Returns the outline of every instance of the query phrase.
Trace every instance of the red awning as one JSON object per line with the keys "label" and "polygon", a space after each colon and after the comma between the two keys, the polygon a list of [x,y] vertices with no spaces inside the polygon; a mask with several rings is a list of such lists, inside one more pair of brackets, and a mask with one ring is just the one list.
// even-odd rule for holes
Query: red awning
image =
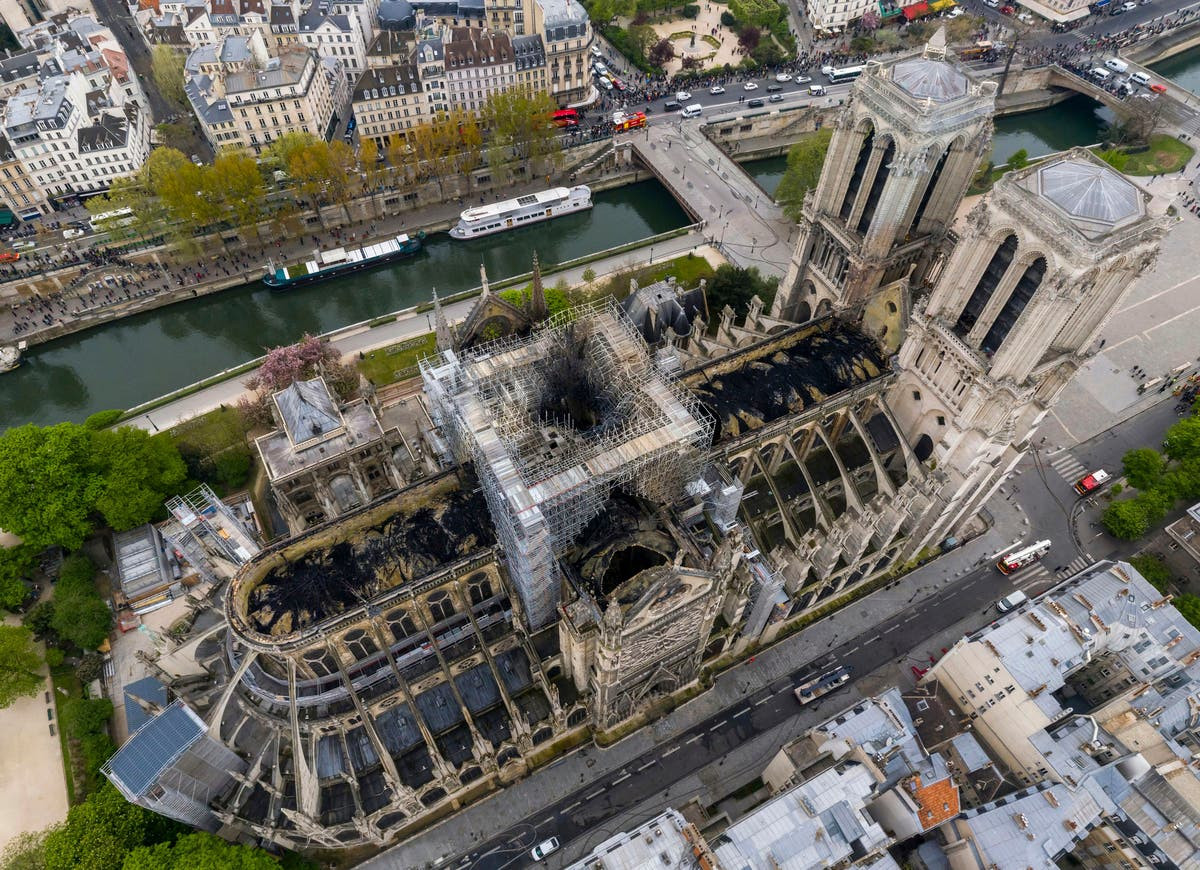
{"label": "red awning", "polygon": [[912,20],[930,14],[931,10],[929,4],[924,0],[920,2],[903,7],[902,12],[904,16],[907,20]]}

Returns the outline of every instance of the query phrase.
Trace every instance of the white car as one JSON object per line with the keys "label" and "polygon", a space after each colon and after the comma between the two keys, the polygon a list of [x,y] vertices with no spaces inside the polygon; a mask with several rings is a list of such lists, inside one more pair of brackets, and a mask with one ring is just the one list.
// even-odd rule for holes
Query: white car
{"label": "white car", "polygon": [[806,75],[797,75],[794,79],[795,83],[799,85],[807,84],[812,81],[811,77]]}
{"label": "white car", "polygon": [[947,18],[952,19],[956,18],[964,14],[964,13],[961,7],[956,7],[948,13]]}
{"label": "white car", "polygon": [[775,77],[775,81],[782,83],[792,81],[792,77],[789,73],[785,72],[779,72]]}
{"label": "white car", "polygon": [[710,95],[719,95],[725,93],[725,87],[718,85],[713,85],[709,90]]}
{"label": "white car", "polygon": [[682,103],[691,100],[692,96],[690,92],[686,91],[680,91],[676,93],[676,100]]}
{"label": "white car", "polygon": [[533,848],[530,853],[532,858],[536,861],[540,861],[559,849],[559,842],[556,837],[551,837]]}
{"label": "white car", "polygon": [[1130,2],[1125,2],[1122,7],[1127,11],[1131,11],[1137,8],[1137,3],[1130,0]]}
{"label": "white car", "polygon": [[81,237],[85,235],[85,231],[78,228],[70,228],[63,230],[63,239],[72,239]]}
{"label": "white car", "polygon": [[753,91],[758,89],[758,84],[754,82],[747,82],[742,85],[742,91]]}
{"label": "white car", "polygon": [[999,5],[999,0],[984,0],[984,4],[990,8],[997,8]]}

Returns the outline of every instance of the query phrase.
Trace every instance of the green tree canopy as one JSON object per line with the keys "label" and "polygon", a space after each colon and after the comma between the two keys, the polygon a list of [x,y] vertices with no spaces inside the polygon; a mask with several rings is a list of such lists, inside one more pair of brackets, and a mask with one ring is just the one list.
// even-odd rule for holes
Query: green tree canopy
{"label": "green tree canopy", "polygon": [[31,576],[36,563],[36,553],[33,548],[23,544],[15,547],[0,548],[0,608],[12,610],[22,604],[29,596],[30,589],[26,582]]}
{"label": "green tree canopy", "polygon": [[1139,448],[1126,452],[1122,460],[1123,466],[1123,472],[1131,486],[1141,490],[1150,489],[1158,483],[1162,475],[1165,464],[1162,455],[1152,448]]}
{"label": "green tree canopy", "polygon": [[9,841],[0,857],[0,870],[46,870],[44,855],[44,843],[52,828],[40,831],[22,832]]}
{"label": "green tree canopy", "polygon": [[1200,597],[1192,594],[1183,594],[1173,598],[1172,605],[1194,626],[1200,629]]}
{"label": "green tree canopy", "polygon": [[1141,537],[1148,531],[1150,524],[1144,505],[1140,504],[1135,500],[1124,500],[1110,504],[1103,512],[1101,520],[1107,531],[1115,537],[1124,540],[1134,540]]}
{"label": "green tree canopy", "polygon": [[1172,460],[1181,461],[1192,459],[1200,459],[1200,417],[1192,416],[1183,419],[1173,425],[1168,429],[1165,440],[1165,452]]}
{"label": "green tree canopy", "polygon": [[114,711],[112,702],[106,698],[93,699],[85,698],[71,698],[62,705],[61,714],[61,724],[70,736],[78,739],[104,730]]}
{"label": "green tree canopy", "polygon": [[807,192],[817,186],[832,135],[832,128],[825,128],[806,136],[789,150],[786,170],[774,197],[790,220],[799,221],[804,198]]}
{"label": "green tree canopy", "polygon": [[112,615],[107,605],[96,590],[94,582],[94,565],[84,556],[75,553],[65,562],[54,590],[54,609],[51,624],[58,636],[85,650],[95,649],[104,641],[112,624]]}
{"label": "green tree canopy", "polygon": [[126,801],[113,785],[105,783],[83,803],[70,808],[65,824],[50,831],[46,838],[44,853],[46,870],[113,870],[121,867],[128,853],[148,843],[162,842],[180,831],[182,826]]}
{"label": "green tree canopy", "polygon": [[90,433],[76,424],[64,423],[45,428],[29,424],[7,430],[0,438],[0,527],[19,536],[37,552],[56,544],[72,551],[80,546],[93,528],[89,516],[102,484],[91,462]]}
{"label": "green tree canopy", "polygon": [[247,845],[231,844],[205,831],[181,835],[174,843],[161,843],[132,850],[126,856],[120,870],[278,870],[281,865],[275,857],[266,852]]}
{"label": "green tree canopy", "polygon": [[774,296],[778,279],[764,279],[756,268],[743,269],[727,263],[720,265],[706,286],[706,296],[709,314],[709,325],[715,327],[725,306],[730,306],[738,314],[743,314],[753,296],[758,295],[764,303],[764,307],[769,309]]}
{"label": "green tree canopy", "polygon": [[19,698],[35,696],[44,679],[41,673],[42,661],[34,642],[32,631],[22,626],[0,625],[0,708],[8,707]]}
{"label": "green tree canopy", "polygon": [[1165,592],[1172,578],[1171,571],[1163,560],[1153,553],[1142,553],[1129,558],[1129,563],[1153,586],[1160,592]]}
{"label": "green tree canopy", "polygon": [[154,46],[151,52],[151,76],[161,94],[181,108],[187,108],[187,101],[184,86],[184,58],[182,53],[165,44],[159,44]]}
{"label": "green tree canopy", "polygon": [[729,9],[738,21],[750,23],[768,28],[783,16],[783,8],[777,0],[730,0]]}
{"label": "green tree canopy", "polygon": [[127,426],[116,429],[96,432],[94,438],[94,459],[103,483],[95,504],[109,526],[118,531],[124,531],[147,522],[162,508],[164,496],[176,493],[187,478],[187,468],[175,444],[164,435],[151,436],[144,430]]}

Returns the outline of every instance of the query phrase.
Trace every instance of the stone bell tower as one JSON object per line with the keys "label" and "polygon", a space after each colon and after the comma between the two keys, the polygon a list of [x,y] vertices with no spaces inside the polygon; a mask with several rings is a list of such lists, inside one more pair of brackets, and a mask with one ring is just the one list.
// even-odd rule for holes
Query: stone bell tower
{"label": "stone bell tower", "polygon": [[905,278],[915,283],[922,278],[990,144],[996,84],[978,81],[946,51],[944,31],[939,30],[921,53],[887,63],[872,62],[853,87],[848,105],[836,125],[818,186],[805,197],[798,241],[771,315],[801,322],[835,309],[864,322],[865,328],[893,350],[899,345],[907,303]]}
{"label": "stone bell tower", "polygon": [[929,297],[914,310],[899,357],[900,373],[887,400],[921,461],[931,460],[942,480],[942,493],[925,524],[929,537],[953,529],[961,518],[974,514],[1027,449],[1031,435],[1079,367],[1095,353],[1100,332],[1138,276],[1155,261],[1161,238],[1170,224],[1161,203],[1084,149],[1075,149],[1048,162],[1005,175],[971,212],[960,231],[960,238]]}

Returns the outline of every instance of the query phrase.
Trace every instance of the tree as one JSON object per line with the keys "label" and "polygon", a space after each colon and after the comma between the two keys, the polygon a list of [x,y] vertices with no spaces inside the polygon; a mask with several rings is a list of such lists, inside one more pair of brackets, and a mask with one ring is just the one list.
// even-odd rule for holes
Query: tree
{"label": "tree", "polygon": [[1139,493],[1134,500],[1144,512],[1149,525],[1154,525],[1163,520],[1173,504],[1173,500],[1170,494],[1156,489],[1150,489]]}
{"label": "tree", "polygon": [[804,197],[809,190],[817,186],[832,135],[832,128],[823,128],[803,138],[789,150],[786,169],[775,194],[775,198],[788,218],[794,221],[800,220]]}
{"label": "tree", "polygon": [[373,205],[377,208],[378,191],[381,185],[381,169],[380,164],[381,158],[379,149],[374,139],[368,137],[361,140],[359,148],[358,158],[361,175],[365,188],[370,194]]}
{"label": "tree", "polygon": [[87,685],[92,681],[100,677],[103,671],[103,658],[99,653],[93,652],[88,652],[84,654],[75,670],[76,675],[82,684]]}
{"label": "tree", "polygon": [[1150,522],[1146,514],[1145,507],[1136,500],[1124,500],[1109,505],[1104,511],[1101,517],[1101,522],[1109,533],[1118,539],[1127,540],[1134,540],[1143,536],[1149,530]]}
{"label": "tree", "polygon": [[187,147],[191,143],[193,134],[192,128],[187,124],[176,122],[164,122],[156,125],[155,130],[158,135],[159,144],[169,147],[180,149]]}
{"label": "tree", "polygon": [[92,430],[98,430],[105,429],[116,423],[120,419],[124,412],[119,409],[111,409],[97,412],[87,417],[83,424],[84,428]]}
{"label": "tree", "polygon": [[1155,450],[1151,448],[1141,448],[1127,451],[1122,460],[1124,474],[1127,478],[1130,485],[1140,490],[1150,489],[1157,485],[1161,478],[1164,470],[1164,464],[1163,457]]}
{"label": "tree", "polygon": [[94,436],[94,461],[103,481],[95,505],[111,528],[117,531],[124,531],[146,523],[161,509],[165,498],[178,493],[187,478],[187,468],[174,442],[166,435],[152,436],[141,428],[124,426],[117,429],[96,432]]}
{"label": "tree", "polygon": [[65,824],[50,831],[46,838],[44,852],[46,870],[113,870],[122,866],[127,853],[144,845],[161,842],[179,833],[182,826],[127,801],[115,787],[106,782],[83,803],[70,808]]}
{"label": "tree", "polygon": [[6,708],[20,698],[35,696],[43,683],[44,678],[41,672],[42,660],[35,645],[32,631],[22,626],[0,625],[0,709]]}
{"label": "tree", "polygon": [[729,305],[736,312],[744,312],[752,297],[757,295],[763,300],[765,307],[769,309],[776,290],[777,279],[764,279],[756,268],[743,269],[727,263],[720,265],[706,286],[706,295],[710,326],[715,327],[725,306]]}
{"label": "tree", "polygon": [[217,197],[239,228],[253,228],[256,239],[258,236],[258,224],[263,218],[266,207],[267,190],[262,173],[254,157],[245,150],[235,149],[223,149],[217,155],[207,176],[207,189]]}
{"label": "tree", "polygon": [[[1179,461],[1194,459],[1200,460],[1200,417],[1192,416],[1183,419],[1173,425],[1168,429],[1164,442],[1164,449],[1166,453],[1172,460]],[[0,516],[0,526],[4,525],[2,516]]]}
{"label": "tree", "polygon": [[737,35],[739,45],[749,52],[752,52],[758,45],[761,40],[762,32],[757,26],[747,24],[740,27]]}
{"label": "tree", "polygon": [[862,29],[868,32],[873,32],[878,29],[881,23],[881,18],[878,12],[873,9],[868,9],[862,15],[859,22]]}
{"label": "tree", "polygon": [[1200,597],[1192,594],[1182,594],[1173,599],[1172,604],[1180,614],[1184,616],[1193,626],[1200,628]]}
{"label": "tree", "polygon": [[22,625],[31,630],[36,639],[50,641],[56,640],[57,636],[54,632],[53,626],[54,608],[53,601],[40,601],[31,608],[22,618]]}
{"label": "tree", "polygon": [[783,51],[772,41],[765,41],[759,43],[751,52],[751,56],[755,62],[763,66],[772,66],[781,63],[786,59]]}
{"label": "tree", "polygon": [[36,552],[31,548],[23,544],[9,548],[0,548],[0,607],[11,610],[15,609],[26,601],[30,593],[30,588],[27,581],[32,575],[36,562]]}
{"label": "tree", "polygon": [[187,108],[187,99],[184,87],[184,59],[182,53],[165,44],[159,44],[154,46],[151,52],[151,77],[162,96],[174,103],[180,108]]}
{"label": "tree", "polygon": [[1173,578],[1170,570],[1164,561],[1158,556],[1152,553],[1142,553],[1130,558],[1129,562],[1158,592],[1166,592],[1168,585]]}
{"label": "tree", "polygon": [[647,61],[649,51],[659,37],[652,27],[644,24],[633,24],[626,30],[630,47],[635,53],[635,60]]}
{"label": "tree", "polygon": [[105,730],[114,712],[113,703],[107,698],[94,699],[81,698],[71,698],[62,705],[60,723],[69,736],[78,739]]}
{"label": "tree", "polygon": [[94,579],[94,566],[86,556],[74,554],[64,564],[64,568],[55,587],[52,626],[58,636],[84,650],[93,650],[105,640],[112,624],[112,613],[95,588]]}
{"label": "tree", "polygon": [[739,23],[735,16],[730,11],[721,11],[720,20],[721,25],[731,29],[735,28]]}
{"label": "tree", "polygon": [[74,424],[64,423],[43,429],[31,424],[7,430],[0,438],[0,527],[22,538],[27,545],[37,552],[54,545],[76,550],[93,528],[89,516],[101,483],[90,462],[90,432]]}
{"label": "tree", "polygon": [[[507,91],[490,94],[481,112],[481,124],[488,133],[491,144],[488,153],[489,166],[505,160],[504,153],[511,155],[508,159],[523,160],[527,165],[533,161],[549,159],[557,160],[561,152],[561,141],[549,119],[557,107],[545,92],[531,95],[518,91]],[[503,152],[498,154],[493,152],[493,148],[502,148]]]}
{"label": "tree", "polygon": [[1016,170],[1021,169],[1028,165],[1028,154],[1026,149],[1019,149],[1007,158],[1007,165],[1010,170]]}
{"label": "tree", "polygon": [[278,870],[281,865],[275,857],[257,848],[241,844],[231,844],[205,831],[180,835],[174,843],[160,843],[153,846],[143,846],[129,852],[120,870]]}
{"label": "tree", "polygon": [[783,16],[783,7],[775,0],[730,0],[729,9],[738,21],[757,25],[768,28]]}
{"label": "tree", "polygon": [[675,51],[671,40],[667,38],[662,38],[652,46],[647,58],[652,65],[658,66],[662,66],[675,57]]}
{"label": "tree", "polygon": [[0,870],[46,870],[44,854],[45,841],[52,829],[46,829],[41,831],[23,832],[10,839],[0,856]]}

